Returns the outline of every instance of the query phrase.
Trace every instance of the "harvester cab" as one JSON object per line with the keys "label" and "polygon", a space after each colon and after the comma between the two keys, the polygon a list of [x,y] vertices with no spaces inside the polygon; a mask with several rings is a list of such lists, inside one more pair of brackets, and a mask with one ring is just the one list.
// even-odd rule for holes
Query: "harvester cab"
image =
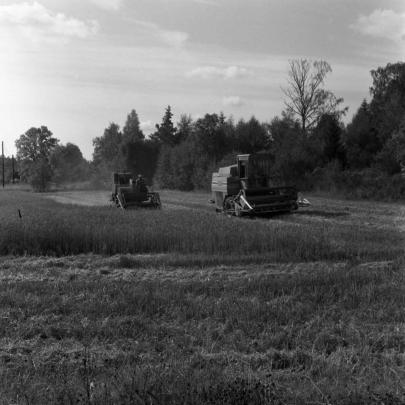
{"label": "harvester cab", "polygon": [[124,173],[113,173],[113,184],[111,200],[116,206],[123,209],[143,207],[156,208],[161,208],[161,203],[159,193],[149,191],[141,175],[137,179],[135,182],[131,173],[126,172]]}
{"label": "harvester cab", "polygon": [[237,160],[236,165],[220,168],[218,172],[212,174],[212,199],[216,206],[216,210],[229,214],[239,216],[246,214],[252,215],[273,213],[278,212],[290,212],[297,209],[300,206],[309,205],[309,202],[298,198],[298,194],[296,188],[292,186],[278,186],[272,177],[271,168],[271,156],[267,154],[260,154],[249,154],[237,155]]}

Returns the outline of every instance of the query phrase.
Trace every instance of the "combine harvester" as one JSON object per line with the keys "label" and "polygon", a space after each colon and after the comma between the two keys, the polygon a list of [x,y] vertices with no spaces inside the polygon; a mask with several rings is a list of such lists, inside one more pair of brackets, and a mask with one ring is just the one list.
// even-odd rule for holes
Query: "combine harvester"
{"label": "combine harvester", "polygon": [[113,186],[111,200],[116,206],[122,209],[137,208],[143,207],[161,209],[161,203],[159,193],[155,192],[149,192],[143,180],[134,183],[132,173],[113,173]]}
{"label": "combine harvester", "polygon": [[212,202],[215,203],[217,212],[222,212],[229,215],[241,216],[244,215],[255,215],[282,212],[291,212],[301,207],[309,206],[311,204],[305,199],[298,199],[298,194],[296,188],[291,186],[273,186],[271,176],[271,158],[269,154],[249,154],[237,155],[237,164],[231,166],[220,168],[218,172],[213,173],[212,178]]}

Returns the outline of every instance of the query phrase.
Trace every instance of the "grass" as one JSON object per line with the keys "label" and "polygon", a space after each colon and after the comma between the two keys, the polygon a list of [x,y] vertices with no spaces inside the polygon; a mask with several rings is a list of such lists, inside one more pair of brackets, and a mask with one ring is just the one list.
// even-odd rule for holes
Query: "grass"
{"label": "grass", "polygon": [[300,264],[292,272],[289,264],[269,265],[192,268],[169,267],[165,259],[151,267],[125,268],[119,255],[109,258],[85,255],[61,259],[43,258],[3,258],[0,264],[1,350],[1,377],[0,396],[4,403],[83,403],[106,404],[118,403],[187,404],[211,403],[216,404],[274,403],[280,404],[327,403],[384,403],[399,404],[405,401],[404,370],[405,330],[405,281],[402,262],[367,265],[318,263],[311,266]]}
{"label": "grass", "polygon": [[405,404],[405,293],[404,220],[400,206],[314,199],[312,208],[293,215],[251,220],[222,217],[203,207],[203,195],[163,194],[169,206],[161,211],[140,211],[124,212],[106,207],[86,207],[63,205],[31,193],[15,191],[0,193],[0,253],[0,342],[0,404],[384,404]]}
{"label": "grass", "polygon": [[[173,253],[212,256],[261,256],[264,260],[283,261],[345,260],[350,259],[369,260],[394,259],[403,253],[404,235],[394,228],[384,229],[353,222],[314,221],[305,223],[291,222],[288,216],[265,220],[244,220],[232,219],[203,210],[182,209],[155,211],[149,210],[123,211],[107,207],[84,207],[59,204],[31,193],[14,192],[0,194],[1,211],[0,216],[3,231],[0,237],[0,254],[54,255],[59,256],[86,253],[112,254],[125,253]],[[23,217],[19,218],[17,210],[19,206]]]}

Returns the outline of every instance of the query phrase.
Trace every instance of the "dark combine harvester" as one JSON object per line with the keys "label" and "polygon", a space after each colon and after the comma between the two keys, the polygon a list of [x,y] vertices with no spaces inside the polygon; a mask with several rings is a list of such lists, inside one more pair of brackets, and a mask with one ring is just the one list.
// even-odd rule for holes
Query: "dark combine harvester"
{"label": "dark combine harvester", "polygon": [[143,181],[138,183],[135,182],[131,173],[113,173],[113,186],[111,200],[116,206],[123,209],[144,207],[155,208],[161,208],[161,203],[159,193],[149,191]]}
{"label": "dark combine harvester", "polygon": [[299,200],[296,188],[291,186],[273,187],[271,179],[271,162],[269,154],[246,154],[242,155],[237,155],[237,164],[231,166],[220,168],[218,172],[212,174],[212,189],[213,201],[216,205],[216,209],[225,213],[238,216],[245,214],[253,215],[280,212],[290,212],[297,209],[300,206],[308,206],[309,202],[304,199]]}

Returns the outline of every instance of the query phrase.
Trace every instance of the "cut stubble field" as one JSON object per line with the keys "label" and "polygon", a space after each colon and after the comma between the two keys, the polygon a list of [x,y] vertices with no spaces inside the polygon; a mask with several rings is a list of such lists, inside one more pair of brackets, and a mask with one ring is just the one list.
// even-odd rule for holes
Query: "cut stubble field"
{"label": "cut stubble field", "polygon": [[229,218],[215,213],[207,194],[162,191],[163,209],[125,212],[108,206],[108,192],[68,192],[39,195],[27,192],[3,191],[0,195],[2,233],[0,237],[0,403],[123,404],[400,404],[405,402],[405,267],[404,254],[405,210],[402,205],[338,200],[309,196],[313,206],[290,215],[248,219]]}

